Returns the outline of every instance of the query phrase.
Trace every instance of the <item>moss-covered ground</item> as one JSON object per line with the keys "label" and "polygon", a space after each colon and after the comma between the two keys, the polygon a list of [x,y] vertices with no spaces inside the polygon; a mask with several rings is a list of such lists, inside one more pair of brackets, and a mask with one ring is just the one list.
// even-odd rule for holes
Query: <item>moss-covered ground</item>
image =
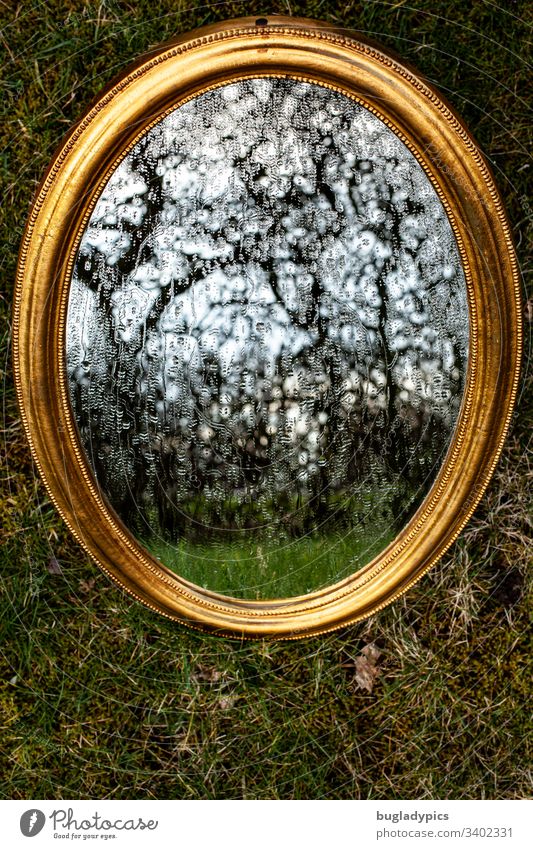
{"label": "moss-covered ground", "polygon": [[[525,367],[517,414],[494,478],[472,520],[448,554],[406,597],[367,622],[321,638],[294,643],[232,642],[190,632],[149,612],[113,586],[72,540],[47,498],[29,454],[15,403],[9,353],[10,304],[17,250],[31,197],[57,142],[99,89],[135,56],[177,32],[233,16],[277,12],[325,19],[364,31],[400,53],[438,85],[470,125],[494,169],[507,206],[524,273],[531,267],[531,117],[526,104],[528,47],[533,16],[526,1],[499,5],[483,0],[470,4],[441,0],[402,2],[272,2],[267,10],[246,3],[184,4],[178,0],[121,2],[20,2],[0,2],[2,67],[0,142],[2,299],[4,418],[0,525],[2,529],[0,692],[0,796],[7,798],[521,798],[529,794],[530,640],[528,626],[531,579],[531,396]],[[362,676],[364,646],[375,645],[373,668]]]}

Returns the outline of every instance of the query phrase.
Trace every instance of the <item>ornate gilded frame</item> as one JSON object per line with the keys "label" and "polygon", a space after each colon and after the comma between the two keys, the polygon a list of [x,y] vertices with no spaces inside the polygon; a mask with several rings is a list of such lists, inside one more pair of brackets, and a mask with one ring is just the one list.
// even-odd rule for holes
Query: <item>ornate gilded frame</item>
{"label": "ornate gilded frame", "polygon": [[[490,171],[465,126],[441,96],[414,71],[367,39],[318,22],[285,17],[263,19],[243,18],[182,35],[138,60],[102,93],[59,147],[36,195],[20,250],[14,317],[14,352],[16,384],[23,421],[36,462],[52,500],[77,540],[115,582],[155,611],[186,624],[230,636],[296,638],[329,631],[367,617],[400,596],[428,570],[458,536],[481,497],[497,462],[508,427],[517,389],[521,344],[520,297],[518,271],[508,223]],[[189,584],[151,557],[131,535],[102,498],[80,444],[68,397],[64,344],[69,281],[77,245],[98,194],[114,166],[147,128],[181,102],[224,82],[257,75],[288,76],[314,82],[347,94],[381,118],[414,153],[438,192],[456,236],[467,285],[470,316],[469,364],[460,416],[447,456],[427,497],[400,534],[379,556],[357,573],[333,586],[296,598],[259,601],[231,599]]]}

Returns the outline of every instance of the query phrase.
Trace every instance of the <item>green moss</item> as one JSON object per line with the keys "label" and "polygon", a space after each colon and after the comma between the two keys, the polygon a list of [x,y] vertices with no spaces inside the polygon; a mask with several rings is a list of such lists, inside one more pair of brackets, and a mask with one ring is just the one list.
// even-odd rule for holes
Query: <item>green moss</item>
{"label": "green moss", "polygon": [[[16,408],[6,353],[3,447],[6,453],[0,511],[4,542],[2,550],[0,692],[1,724],[0,795],[10,798],[519,798],[530,794],[526,769],[529,714],[527,660],[531,650],[527,627],[531,533],[527,480],[531,461],[525,453],[532,411],[526,392],[493,482],[478,511],[453,549],[405,598],[363,624],[319,639],[297,643],[231,642],[190,632],[153,614],[116,589],[76,545],[49,504],[29,456]],[[0,246],[4,297],[0,302],[3,327],[7,327],[17,250],[33,191],[58,141],[100,88],[136,55],[179,31],[257,10],[246,3],[106,2],[55,2],[2,5],[2,36],[8,47],[2,75],[0,165],[3,205]],[[527,267],[527,226],[531,221],[530,123],[524,101],[530,10],[525,2],[500,9],[491,4],[418,0],[409,4],[309,2],[289,4],[292,14],[320,18],[363,31],[397,51],[435,81],[472,128],[495,171],[512,223],[521,258]],[[380,647],[379,674],[371,694],[356,686],[355,661],[366,641]],[[288,3],[272,2],[266,13],[288,13]]]}

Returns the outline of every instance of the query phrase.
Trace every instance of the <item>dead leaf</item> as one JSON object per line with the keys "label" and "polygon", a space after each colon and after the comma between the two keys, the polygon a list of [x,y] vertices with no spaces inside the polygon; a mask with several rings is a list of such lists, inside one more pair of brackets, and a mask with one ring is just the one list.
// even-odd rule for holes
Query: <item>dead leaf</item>
{"label": "dead leaf", "polygon": [[94,588],[96,583],[96,578],[91,578],[87,580],[80,580],[78,584],[80,592],[87,594],[91,592]]}
{"label": "dead leaf", "polygon": [[360,654],[355,658],[355,681],[360,688],[372,693],[375,681],[380,672],[377,663],[381,653],[372,642],[363,648]]}
{"label": "dead leaf", "polygon": [[53,554],[48,560],[47,569],[50,574],[58,575],[62,574],[62,569],[59,563]]}
{"label": "dead leaf", "polygon": [[525,308],[526,318],[529,322],[533,322],[533,297],[532,297],[527,300]]}

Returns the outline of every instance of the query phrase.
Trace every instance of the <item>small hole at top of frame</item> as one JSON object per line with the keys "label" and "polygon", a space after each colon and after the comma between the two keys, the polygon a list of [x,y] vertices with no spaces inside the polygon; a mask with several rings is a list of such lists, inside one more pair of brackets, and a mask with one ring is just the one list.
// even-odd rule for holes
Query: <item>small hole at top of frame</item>
{"label": "small hole at top of frame", "polygon": [[268,19],[264,18],[257,18],[255,24],[259,27],[263,27],[268,25]]}

